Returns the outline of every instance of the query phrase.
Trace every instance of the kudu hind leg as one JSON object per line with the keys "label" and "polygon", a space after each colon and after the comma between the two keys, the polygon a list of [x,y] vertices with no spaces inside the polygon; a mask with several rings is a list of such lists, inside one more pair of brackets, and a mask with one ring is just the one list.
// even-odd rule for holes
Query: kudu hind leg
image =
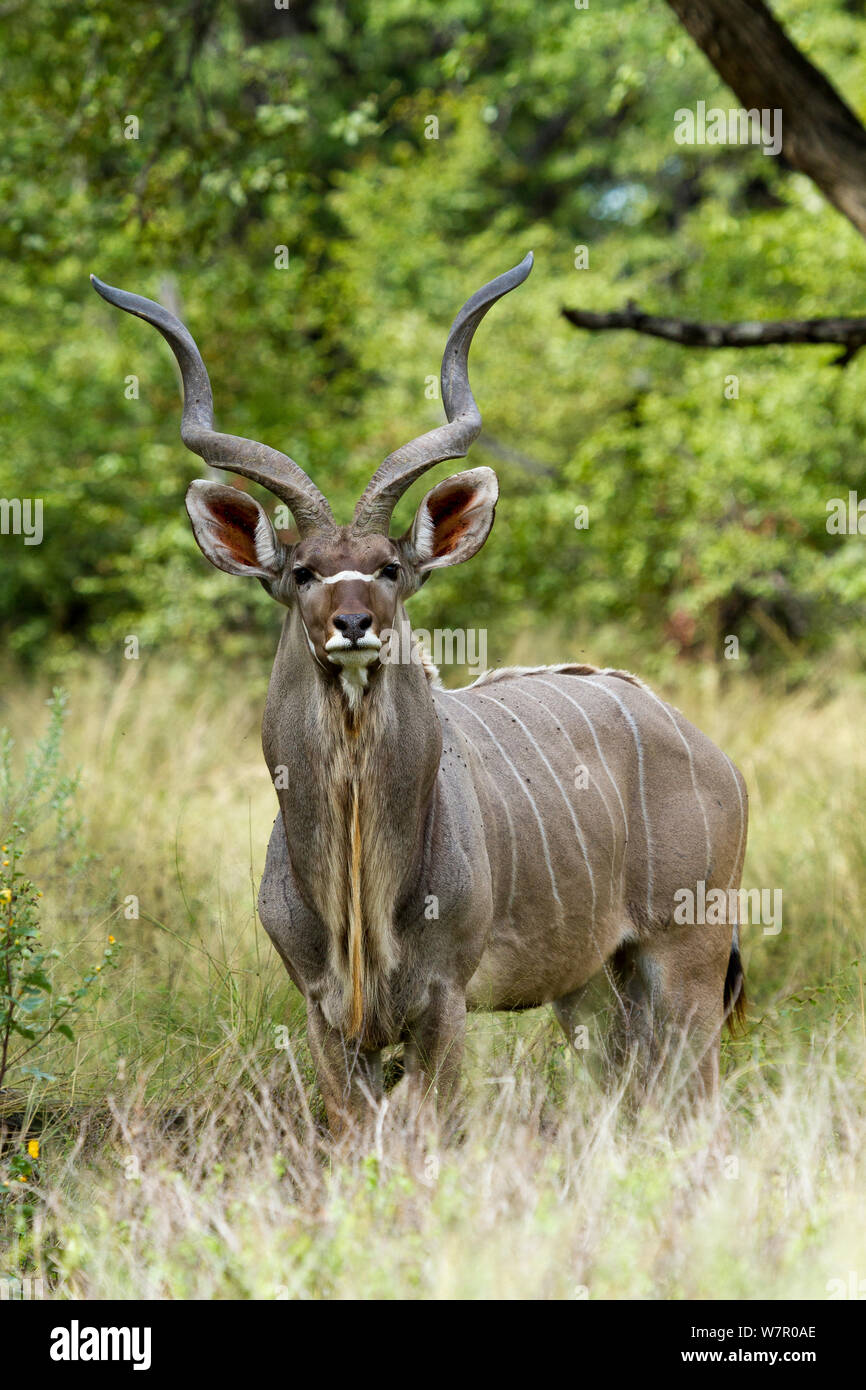
{"label": "kudu hind leg", "polygon": [[654,973],[651,963],[636,943],[621,946],[608,963],[607,971],[612,993],[612,1022],[607,1036],[602,1040],[603,1072],[609,1086],[625,1085],[627,1098],[634,1105],[639,1104],[645,1095],[656,1064],[656,1051],[654,1031]]}
{"label": "kudu hind leg", "polygon": [[446,1111],[453,1101],[460,1074],[464,1047],[466,1020],[466,1001],[462,990],[438,987],[433,990],[430,1002],[421,1016],[407,1029],[404,1052],[406,1076],[400,1087],[414,1114],[427,1102],[433,1100],[440,1111]]}
{"label": "kudu hind leg", "polygon": [[629,1067],[631,1091],[640,1099],[650,1093],[666,1102],[684,1102],[692,1108],[697,1101],[716,1097],[719,1079],[719,1042],[723,1019],[724,982],[730,950],[730,929],[708,926],[672,927],[646,942],[629,947],[621,964],[622,994],[613,1043],[619,1065]]}

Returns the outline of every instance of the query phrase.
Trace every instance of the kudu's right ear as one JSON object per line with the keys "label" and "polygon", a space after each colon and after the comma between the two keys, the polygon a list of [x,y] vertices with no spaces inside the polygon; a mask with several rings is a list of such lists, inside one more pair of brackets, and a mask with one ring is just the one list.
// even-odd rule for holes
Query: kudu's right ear
{"label": "kudu's right ear", "polygon": [[258,578],[269,585],[278,579],[284,571],[287,554],[263,508],[251,497],[239,489],[204,480],[198,479],[190,483],[185,500],[195,539],[206,558],[218,568],[230,574]]}

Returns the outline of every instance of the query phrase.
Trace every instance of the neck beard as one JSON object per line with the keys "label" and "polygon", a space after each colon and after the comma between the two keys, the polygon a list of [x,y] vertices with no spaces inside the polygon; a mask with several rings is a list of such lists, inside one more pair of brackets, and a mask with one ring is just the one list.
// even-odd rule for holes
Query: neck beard
{"label": "neck beard", "polygon": [[339,1019],[330,1020],[349,1036],[365,1039],[388,1034],[391,1027],[388,978],[398,962],[398,949],[392,921],[402,873],[388,840],[388,823],[377,784],[377,769],[383,757],[383,703],[377,682],[359,701],[348,703],[338,682],[323,683],[314,717],[318,753],[314,797],[313,863],[321,867],[310,887],[318,910],[329,931],[329,962],[337,987]]}

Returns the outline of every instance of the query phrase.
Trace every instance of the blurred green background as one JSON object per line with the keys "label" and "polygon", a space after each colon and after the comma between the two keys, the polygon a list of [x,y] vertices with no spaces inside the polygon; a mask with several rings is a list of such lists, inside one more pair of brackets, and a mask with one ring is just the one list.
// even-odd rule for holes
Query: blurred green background
{"label": "blurred green background", "polygon": [[[328,494],[341,520],[386,452],[442,419],[440,402],[426,398],[454,312],[473,290],[535,249],[534,276],[487,319],[473,349],[472,377],[486,429],[470,460],[497,468],[503,495],[492,540],[468,570],[441,573],[412,604],[418,625],[488,627],[492,664],[529,630],[561,633],[561,655],[613,659],[619,649],[657,663],[683,656],[723,661],[725,635],[739,636],[741,665],[782,666],[796,679],[826,651],[860,666],[866,584],[861,537],[828,535],[826,502],[861,485],[865,358],[840,371],[828,347],[699,352],[625,333],[585,334],[561,319],[562,306],[607,310],[634,298],[648,311],[709,319],[858,313],[864,265],[863,241],[806,180],[756,148],[680,147],[673,139],[677,107],[737,104],[664,4],[611,0],[588,7],[460,0],[293,1],[289,10],[255,0],[196,0],[196,4],[32,3],[6,7],[0,157],[0,399],[3,419],[0,496],[44,498],[44,543],[0,537],[0,636],[15,665],[56,670],[98,651],[119,657],[124,635],[137,634],[144,655],[158,647],[229,661],[270,652],[280,614],[256,585],[209,569],[193,544],[181,498],[202,465],[180,444],[178,383],[170,352],[156,333],[99,301],[87,273],[177,307],[199,343],[214,384],[218,425],[290,451]],[[843,0],[779,0],[775,13],[856,110],[866,110],[865,7]],[[408,495],[396,517],[402,528],[427,486],[460,465],[444,464]],[[575,529],[578,506],[589,506],[589,527]],[[589,268],[574,268],[578,246],[588,247]]]}

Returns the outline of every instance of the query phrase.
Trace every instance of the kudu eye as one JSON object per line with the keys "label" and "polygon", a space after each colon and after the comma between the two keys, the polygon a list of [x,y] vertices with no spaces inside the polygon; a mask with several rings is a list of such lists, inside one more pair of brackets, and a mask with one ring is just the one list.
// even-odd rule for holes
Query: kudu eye
{"label": "kudu eye", "polygon": [[398,564],[394,563],[389,563],[382,568],[380,572],[380,577],[388,580],[395,581],[399,578],[400,568]]}
{"label": "kudu eye", "polygon": [[294,568],[293,572],[293,576],[297,585],[302,586],[310,582],[314,577],[311,571],[307,568],[299,566]]}

